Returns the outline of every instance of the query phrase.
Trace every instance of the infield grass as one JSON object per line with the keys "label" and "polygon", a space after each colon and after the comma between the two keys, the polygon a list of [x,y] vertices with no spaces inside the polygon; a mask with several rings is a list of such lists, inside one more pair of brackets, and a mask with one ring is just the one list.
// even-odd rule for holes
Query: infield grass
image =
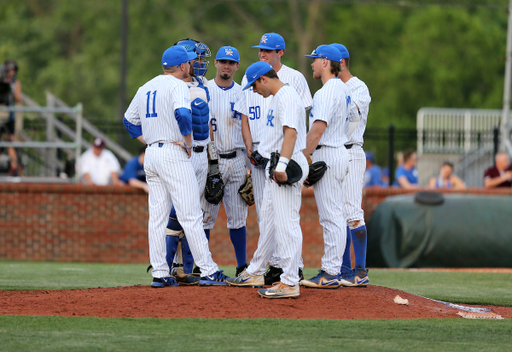
{"label": "infield grass", "polygon": [[5,351],[226,351],[264,351],[274,349],[281,351],[484,351],[510,351],[512,330],[512,320],[495,320],[477,321],[461,319],[401,320],[365,320],[345,321],[323,320],[243,319],[159,319],[145,318],[139,319],[125,318],[117,319],[9,316],[0,316],[0,350]]}

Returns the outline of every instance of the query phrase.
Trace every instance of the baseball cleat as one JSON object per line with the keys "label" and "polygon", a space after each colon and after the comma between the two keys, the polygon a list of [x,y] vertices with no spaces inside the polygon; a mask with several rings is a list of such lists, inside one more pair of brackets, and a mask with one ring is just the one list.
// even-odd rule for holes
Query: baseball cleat
{"label": "baseball cleat", "polygon": [[265,272],[264,277],[264,281],[265,285],[271,285],[275,283],[276,282],[280,282],[280,276],[283,272],[284,271],[280,268],[275,267],[270,265],[267,271]]}
{"label": "baseball cleat", "polygon": [[245,270],[244,269],[240,275],[235,278],[229,278],[226,280],[228,284],[228,285],[232,286],[249,287],[263,287],[264,283],[265,283],[264,280],[263,275],[251,275]]}
{"label": "baseball cleat", "polygon": [[199,283],[200,286],[226,286],[228,285],[226,281],[226,280],[230,278],[224,274],[222,270],[220,270],[211,275],[207,276],[201,277]]}
{"label": "baseball cleat", "polygon": [[152,284],[151,282],[151,287],[154,288],[163,288],[169,286],[171,287],[178,286],[178,284],[176,280],[172,277],[165,277],[163,278],[154,278]]}
{"label": "baseball cleat", "polygon": [[347,287],[365,287],[368,285],[369,281],[367,274],[368,270],[364,269],[356,269],[354,273],[350,276],[342,279],[341,281],[341,285]]}
{"label": "baseball cleat", "polygon": [[258,293],[261,297],[274,299],[281,298],[299,298],[300,292],[299,285],[290,286],[280,282],[276,282],[271,288],[258,290]]}
{"label": "baseball cleat", "polygon": [[331,275],[322,270],[319,270],[319,274],[311,279],[305,280],[301,280],[300,285],[307,287],[314,288],[333,289],[341,287],[341,280],[339,275]]}
{"label": "baseball cleat", "polygon": [[244,265],[236,268],[236,272],[235,277],[238,277],[241,273],[245,271],[246,268],[247,270],[248,264],[246,264]]}
{"label": "baseball cleat", "polygon": [[200,279],[198,276],[190,274],[186,274],[183,269],[183,267],[174,267],[171,271],[171,275],[175,277],[180,286],[184,286],[195,285],[199,284]]}

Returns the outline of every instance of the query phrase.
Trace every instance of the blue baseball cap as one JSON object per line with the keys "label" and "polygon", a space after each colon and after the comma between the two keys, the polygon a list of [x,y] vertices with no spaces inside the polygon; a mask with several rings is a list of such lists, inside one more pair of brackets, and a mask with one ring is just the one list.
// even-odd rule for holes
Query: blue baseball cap
{"label": "blue baseball cap", "polygon": [[257,79],[268,72],[273,69],[271,65],[263,61],[259,61],[250,65],[247,69],[245,74],[248,81],[247,85],[242,89],[245,90],[249,88]]}
{"label": "blue baseball cap", "polygon": [[217,53],[216,58],[216,60],[225,60],[234,61],[238,63],[240,62],[240,58],[239,53],[237,49],[231,46],[222,46]]}
{"label": "blue baseball cap", "polygon": [[366,152],[365,155],[367,160],[371,161],[373,164],[375,161],[374,154],[371,152]]}
{"label": "blue baseball cap", "polygon": [[340,63],[342,59],[340,51],[335,47],[331,45],[320,45],[309,55],[303,55],[305,56],[314,59],[319,58],[323,58]]}
{"label": "blue baseball cap", "polygon": [[342,59],[349,58],[349,53],[347,49],[344,45],[336,43],[330,44],[335,47],[340,51]]}
{"label": "blue baseball cap", "polygon": [[282,36],[276,33],[266,33],[261,37],[260,44],[256,46],[253,46],[253,48],[257,48],[269,50],[273,50],[277,49],[280,50],[284,50],[285,48],[285,42]]}
{"label": "blue baseball cap", "polygon": [[162,67],[171,67],[179,65],[192,60],[196,58],[197,54],[194,52],[189,52],[182,46],[172,46],[166,50],[163,54],[162,59]]}

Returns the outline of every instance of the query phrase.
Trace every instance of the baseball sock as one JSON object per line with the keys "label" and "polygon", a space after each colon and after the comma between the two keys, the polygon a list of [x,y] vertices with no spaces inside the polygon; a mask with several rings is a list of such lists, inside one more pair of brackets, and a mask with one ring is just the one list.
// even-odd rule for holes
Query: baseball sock
{"label": "baseball sock", "polygon": [[182,226],[179,224],[174,206],[173,206],[171,210],[170,217],[168,223],[167,228],[178,231],[180,231],[182,230]]}
{"label": "baseball sock", "polygon": [[204,229],[205,234],[208,241],[210,240],[210,231],[212,230],[208,229]]}
{"label": "baseball sock", "polygon": [[239,268],[242,266],[247,264],[247,254],[246,256],[247,248],[247,239],[246,226],[238,229],[229,229],[231,241],[234,247],[237,263],[237,267]]}
{"label": "baseball sock", "polygon": [[169,266],[169,271],[172,267],[173,259],[174,259],[178,245],[179,240],[179,236],[170,235],[166,235],[166,260]]}
{"label": "baseball sock", "polygon": [[194,259],[193,258],[186,236],[185,236],[181,238],[182,253],[183,265],[183,269],[186,274],[191,274],[193,270]]}
{"label": "baseball sock", "polygon": [[367,240],[367,230],[365,225],[351,230],[354,248],[355,258],[355,269],[361,268],[366,269],[366,262]]}
{"label": "baseball sock", "polygon": [[347,229],[346,244],[346,245],[342,260],[342,264],[341,271],[342,276],[346,275],[351,273],[352,268],[351,257],[351,232],[349,227],[347,226],[346,231]]}

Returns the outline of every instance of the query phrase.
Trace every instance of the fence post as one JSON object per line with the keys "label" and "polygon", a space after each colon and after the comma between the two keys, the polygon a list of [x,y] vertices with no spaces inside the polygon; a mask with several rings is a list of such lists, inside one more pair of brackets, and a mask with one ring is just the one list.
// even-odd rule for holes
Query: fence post
{"label": "fence post", "polygon": [[389,128],[389,137],[388,141],[389,143],[388,154],[389,174],[389,183],[390,187],[393,184],[394,180],[394,129],[394,125],[390,123]]}
{"label": "fence post", "polygon": [[499,145],[499,137],[500,131],[496,126],[493,131],[493,159],[495,160],[494,156],[498,153]]}

